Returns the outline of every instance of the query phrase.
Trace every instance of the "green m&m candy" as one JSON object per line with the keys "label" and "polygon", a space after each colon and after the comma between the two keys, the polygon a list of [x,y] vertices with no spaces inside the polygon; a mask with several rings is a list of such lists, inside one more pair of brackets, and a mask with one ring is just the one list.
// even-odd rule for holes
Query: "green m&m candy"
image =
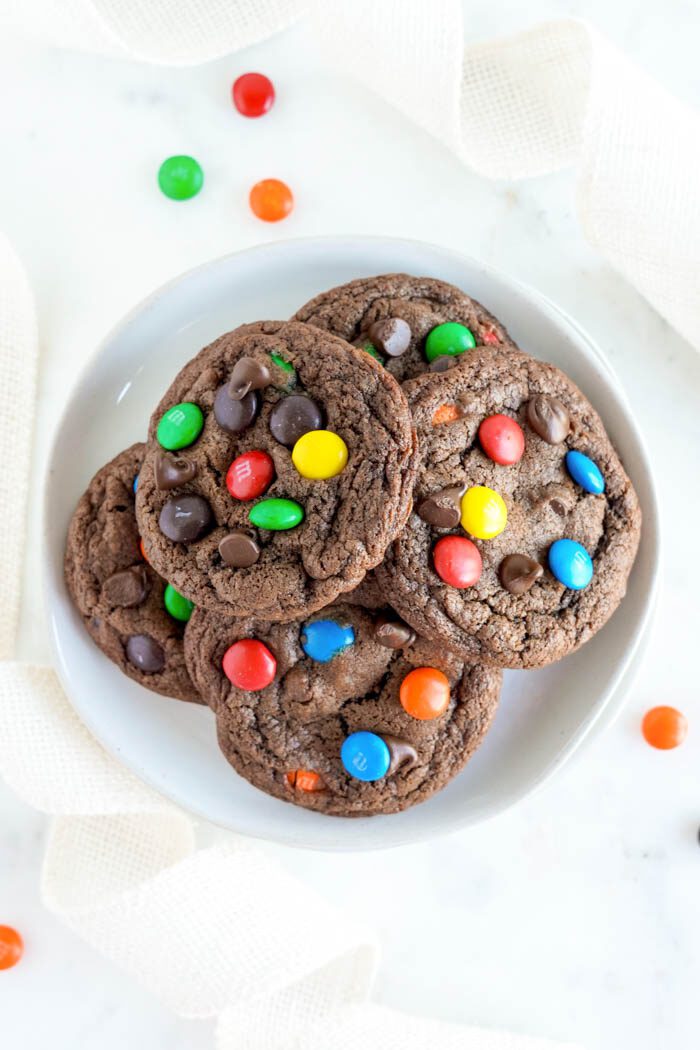
{"label": "green m&m candy", "polygon": [[176,450],[184,448],[194,443],[199,436],[203,427],[204,419],[203,414],[199,406],[193,403],[180,403],[167,410],[161,418],[157,428],[157,440],[162,447],[168,450]]}
{"label": "green m&m candy", "polygon": [[194,603],[176,591],[172,585],[168,584],[165,589],[163,599],[165,607],[170,616],[179,621],[184,622],[188,621],[194,608]]}
{"label": "green m&m candy", "polygon": [[185,155],[174,155],[163,161],[158,172],[158,183],[161,190],[168,198],[175,200],[184,200],[192,198],[201,190],[204,179],[202,168],[193,157]]}
{"label": "green m&m candy", "polygon": [[259,502],[253,506],[249,512],[249,521],[258,528],[274,531],[290,530],[300,524],[304,517],[304,512],[302,507],[294,501],[282,498],[270,498]]}
{"label": "green m&m candy", "polygon": [[428,334],[425,345],[426,358],[430,363],[440,356],[455,356],[475,347],[476,341],[471,331],[464,325],[453,322],[449,322],[437,326]]}

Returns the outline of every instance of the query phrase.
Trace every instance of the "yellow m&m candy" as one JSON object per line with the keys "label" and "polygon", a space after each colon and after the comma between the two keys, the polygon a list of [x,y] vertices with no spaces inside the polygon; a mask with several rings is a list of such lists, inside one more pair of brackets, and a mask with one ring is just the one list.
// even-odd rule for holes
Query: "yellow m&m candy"
{"label": "yellow m&m candy", "polygon": [[503,498],[493,489],[483,486],[473,486],[467,490],[461,501],[461,524],[465,531],[475,538],[482,539],[491,539],[497,536],[505,529],[507,522],[507,510]]}
{"label": "yellow m&m candy", "polygon": [[328,479],[339,474],[347,464],[348,450],[344,441],[335,433],[325,430],[311,430],[301,436],[296,442],[292,451],[292,461],[299,474],[304,478],[316,480]]}

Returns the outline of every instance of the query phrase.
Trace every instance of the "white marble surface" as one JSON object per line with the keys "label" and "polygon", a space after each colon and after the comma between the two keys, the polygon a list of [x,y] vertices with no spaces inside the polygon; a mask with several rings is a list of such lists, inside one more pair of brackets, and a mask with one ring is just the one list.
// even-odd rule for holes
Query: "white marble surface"
{"label": "white marble surface", "polygon": [[[695,481],[700,444],[700,358],[585,245],[575,222],[571,173],[514,185],[482,181],[382,103],[323,68],[303,26],[241,55],[196,70],[170,71],[45,50],[0,32],[0,142],[0,223],[25,258],[37,295],[43,345],[40,424],[36,450],[23,652],[37,660],[45,657],[36,562],[38,481],[50,431],[75,374],[103,332],[150,289],[201,260],[264,240],[327,232],[399,234],[442,243],[475,254],[540,288],[581,322],[609,353],[643,425],[655,465],[669,539],[658,615],[627,710],[612,729],[542,793],[491,824],[439,842],[380,855],[328,856],[277,850],[280,860],[380,929],[385,953],[375,994],[385,1003],[446,1018],[571,1040],[602,1050],[687,1050],[698,1045],[697,988],[700,981],[698,730],[695,658],[698,575],[694,524],[700,515],[700,496]],[[6,1044],[29,1050],[121,1050],[125,1043],[151,1050],[211,1048],[211,1025],[177,1019],[58,924],[40,905],[39,872],[47,822],[0,787],[0,921],[17,925],[28,942],[22,966],[0,975],[0,1012]],[[477,40],[556,14],[586,14],[674,90],[698,104],[696,46],[700,9],[687,0],[605,3],[483,3],[470,3],[469,34]],[[206,171],[206,191],[188,205],[172,205],[154,189],[154,172],[164,155],[184,150],[199,156]],[[268,72],[278,85],[279,102],[264,122],[243,122],[231,112],[227,91],[235,75],[253,67]],[[664,701],[682,707],[691,719],[690,739],[677,753],[656,753],[643,744],[637,725],[646,708]],[[246,210],[248,185],[269,174],[287,179],[298,195],[295,214],[280,227],[262,226]]]}

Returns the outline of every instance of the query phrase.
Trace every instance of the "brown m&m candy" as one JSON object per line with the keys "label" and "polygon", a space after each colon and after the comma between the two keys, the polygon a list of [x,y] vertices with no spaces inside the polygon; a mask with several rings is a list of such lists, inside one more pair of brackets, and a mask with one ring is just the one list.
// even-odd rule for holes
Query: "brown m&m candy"
{"label": "brown m&m candy", "polygon": [[235,400],[241,400],[251,391],[263,389],[270,383],[271,375],[269,368],[265,364],[250,357],[242,357],[236,363],[233,369],[229,383],[228,390],[229,397]]}
{"label": "brown m&m candy", "polygon": [[102,586],[102,596],[110,606],[124,608],[137,606],[143,602],[148,592],[148,580],[145,567],[137,565],[116,573],[107,578]]}
{"label": "brown m&m candy", "polygon": [[149,674],[161,672],[165,665],[165,656],[162,648],[150,635],[134,635],[129,638],[126,645],[126,654],[130,663],[144,673]]}
{"label": "brown m&m candy", "polygon": [[219,388],[214,401],[214,413],[217,423],[225,430],[230,433],[238,433],[244,430],[253,423],[258,413],[260,405],[260,398],[256,391],[251,390],[239,399],[231,398],[227,383]]}
{"label": "brown m&m candy", "polygon": [[435,527],[447,529],[454,528],[460,523],[461,507],[460,501],[466,490],[466,485],[452,486],[433,494],[422,501],[417,508],[418,515],[429,524]]}
{"label": "brown m&m candy", "polygon": [[170,490],[193,480],[197,472],[196,463],[182,456],[177,456],[164,452],[157,456],[154,466],[154,473],[156,488],[162,491]]}
{"label": "brown m&m candy", "polygon": [[179,497],[174,497],[167,501],[160,512],[159,525],[161,531],[166,537],[174,542],[191,542],[202,536],[213,522],[212,510],[206,500],[196,495],[187,495]]}
{"label": "brown m&m candy", "polygon": [[279,401],[274,407],[271,413],[269,423],[270,430],[273,436],[279,443],[289,447],[293,446],[299,438],[310,431],[321,429],[323,425],[323,414],[318,404],[306,395],[292,394]]}
{"label": "brown m&m candy", "polygon": [[551,444],[557,444],[565,440],[570,430],[570,418],[569,413],[564,404],[556,398],[545,395],[537,395],[529,401],[527,409],[527,420],[531,428],[545,441]]}
{"label": "brown m&m candy", "polygon": [[237,531],[229,534],[220,541],[218,549],[222,560],[228,565],[234,568],[247,568],[256,563],[260,555],[260,549],[255,539],[245,532]]}
{"label": "brown m&m candy", "polygon": [[400,318],[393,317],[374,322],[369,328],[368,337],[374,347],[391,357],[399,357],[409,349],[411,338],[411,330],[406,321]]}
{"label": "brown m&m candy", "polygon": [[510,593],[517,596],[522,595],[531,588],[535,581],[543,575],[543,566],[533,559],[523,554],[515,553],[504,558],[499,567],[499,577],[503,587]]}

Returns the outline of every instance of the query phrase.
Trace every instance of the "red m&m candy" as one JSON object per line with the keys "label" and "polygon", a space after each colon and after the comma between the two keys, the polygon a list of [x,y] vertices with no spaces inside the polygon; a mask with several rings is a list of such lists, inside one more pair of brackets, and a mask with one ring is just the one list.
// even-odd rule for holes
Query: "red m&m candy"
{"label": "red m&m candy", "polygon": [[16,929],[6,926],[0,926],[0,970],[10,969],[18,963],[22,957],[24,949],[23,939]]}
{"label": "red m&m candy", "polygon": [[473,542],[465,537],[455,536],[447,536],[438,540],[433,549],[433,561],[435,570],[440,578],[449,585],[460,589],[464,589],[474,585],[480,577],[482,570],[482,560],[479,550]]}
{"label": "red m&m candy", "polygon": [[244,117],[255,118],[260,117],[269,111],[275,99],[275,92],[271,80],[263,74],[250,72],[239,76],[234,82],[232,89],[232,99],[235,107]]}
{"label": "red m&m candy", "polygon": [[495,414],[484,419],[479,428],[479,439],[484,453],[492,460],[500,465],[513,465],[520,460],[524,452],[525,440],[522,429],[515,420],[503,414]]}
{"label": "red m&m candy", "polygon": [[235,687],[249,691],[262,690],[274,680],[277,665],[275,657],[263,643],[256,639],[242,639],[231,645],[224,655],[222,665],[224,673]]}
{"label": "red m&m candy", "polygon": [[273,460],[269,454],[260,450],[255,450],[240,455],[231,463],[226,476],[226,485],[231,496],[239,500],[251,500],[263,494],[269,487],[275,476],[275,470]]}

